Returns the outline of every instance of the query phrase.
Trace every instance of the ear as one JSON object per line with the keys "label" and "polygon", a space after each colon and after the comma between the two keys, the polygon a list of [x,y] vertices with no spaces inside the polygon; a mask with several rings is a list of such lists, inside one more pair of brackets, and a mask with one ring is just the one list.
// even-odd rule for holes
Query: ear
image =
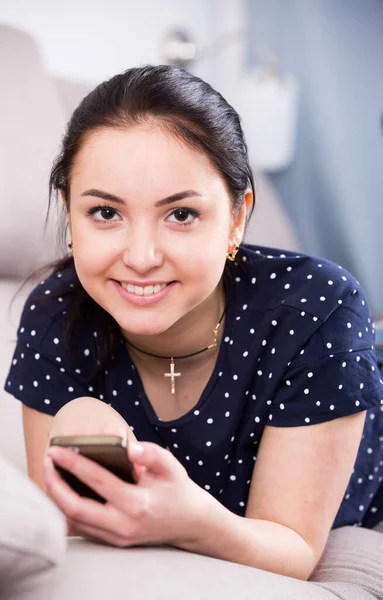
{"label": "ear", "polygon": [[237,216],[235,217],[231,233],[230,239],[231,245],[239,246],[242,240],[244,233],[246,222],[247,216],[251,208],[253,201],[253,191],[248,187],[244,194],[243,202],[239,212]]}
{"label": "ear", "polygon": [[60,195],[64,206],[68,211],[68,207],[67,200],[66,198],[63,190],[60,190]]}

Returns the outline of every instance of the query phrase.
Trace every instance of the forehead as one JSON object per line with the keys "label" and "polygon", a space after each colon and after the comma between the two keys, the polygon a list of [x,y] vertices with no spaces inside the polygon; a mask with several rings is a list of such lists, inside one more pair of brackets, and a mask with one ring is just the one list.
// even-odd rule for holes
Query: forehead
{"label": "forehead", "polygon": [[106,128],[95,131],[84,142],[75,160],[71,175],[71,185],[76,187],[90,184],[94,187],[100,186],[127,187],[133,191],[138,190],[142,191],[146,188],[154,186],[164,188],[178,186],[223,187],[224,183],[220,173],[203,153],[191,148],[174,135],[157,125],[138,125],[121,129],[113,128]]}

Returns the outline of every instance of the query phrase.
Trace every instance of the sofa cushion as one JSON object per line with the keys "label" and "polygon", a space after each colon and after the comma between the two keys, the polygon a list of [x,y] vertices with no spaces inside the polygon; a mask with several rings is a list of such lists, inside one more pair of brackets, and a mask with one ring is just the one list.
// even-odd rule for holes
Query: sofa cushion
{"label": "sofa cushion", "polygon": [[6,25],[0,25],[0,77],[2,92],[0,96],[0,197],[3,214],[0,220],[0,277],[24,277],[33,270],[57,256],[53,223],[44,239],[44,221],[47,207],[49,171],[53,160],[59,149],[60,139],[64,132],[67,118],[62,107],[57,88],[44,68],[37,45],[27,33]]}
{"label": "sofa cushion", "polygon": [[66,523],[64,518],[57,508],[49,499],[27,476],[20,473],[10,463],[0,456],[0,587],[48,568],[61,562],[66,549]]}

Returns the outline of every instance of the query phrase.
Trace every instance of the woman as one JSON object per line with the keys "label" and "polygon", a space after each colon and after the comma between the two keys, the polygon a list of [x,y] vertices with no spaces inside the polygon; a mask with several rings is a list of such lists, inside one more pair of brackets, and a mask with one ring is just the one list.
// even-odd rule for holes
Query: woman
{"label": "woman", "polygon": [[[344,269],[326,260],[241,243],[254,199],[254,185],[239,117],[233,108],[206,83],[177,67],[151,66],[128,70],[99,85],[74,111],[51,175],[50,192],[58,191],[65,208],[71,254],[56,264],[48,278],[36,287],[25,304],[6,389],[22,402],[29,474],[51,496],[66,515],[72,532],[114,545],[166,544],[305,580],[309,578],[322,553],[330,530],[350,523],[372,528],[383,519],[383,426],[382,385],[374,353],[374,329],[365,295],[357,281]],[[46,450],[49,437],[58,433],[115,433],[129,430],[129,454],[140,480],[136,485],[125,483],[96,464],[69,451]],[[59,478],[51,460],[75,474],[108,500],[105,505],[78,496]]]}

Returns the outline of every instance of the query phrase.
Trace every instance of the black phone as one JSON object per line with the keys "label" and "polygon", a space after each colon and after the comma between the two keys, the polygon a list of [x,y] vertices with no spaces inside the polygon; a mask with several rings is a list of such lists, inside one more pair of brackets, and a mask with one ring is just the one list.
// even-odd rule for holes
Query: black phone
{"label": "black phone", "polygon": [[[111,472],[124,481],[131,483],[137,483],[133,465],[128,457],[127,450],[127,440],[119,436],[89,435],[82,435],[80,436],[61,436],[53,437],[50,441],[50,446],[57,446],[71,449],[76,452],[94,461]],[[64,481],[77,493],[81,496],[93,499],[102,503],[106,503],[105,499],[67,470],[55,464],[54,466]]]}

